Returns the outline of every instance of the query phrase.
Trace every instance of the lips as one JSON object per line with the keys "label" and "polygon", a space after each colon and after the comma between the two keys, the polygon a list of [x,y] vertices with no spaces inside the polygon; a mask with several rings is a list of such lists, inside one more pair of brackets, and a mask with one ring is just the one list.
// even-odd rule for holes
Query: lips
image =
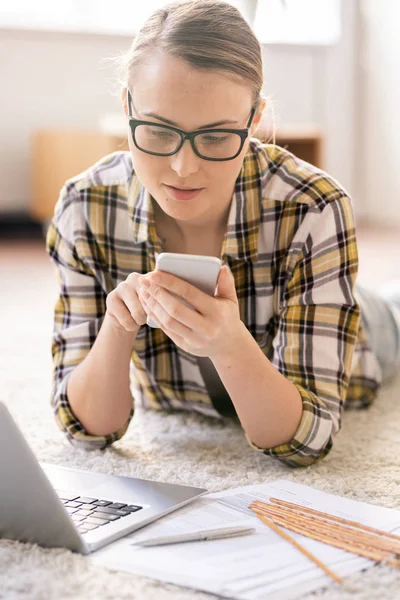
{"label": "lips", "polygon": [[179,200],[188,200],[193,198],[199,194],[204,188],[180,188],[172,186],[165,184],[165,186],[170,194],[175,198]]}
{"label": "lips", "polygon": [[202,188],[191,187],[175,186],[167,184],[164,184],[168,186],[166,187],[171,187],[178,190],[185,191],[190,191],[202,189]]}

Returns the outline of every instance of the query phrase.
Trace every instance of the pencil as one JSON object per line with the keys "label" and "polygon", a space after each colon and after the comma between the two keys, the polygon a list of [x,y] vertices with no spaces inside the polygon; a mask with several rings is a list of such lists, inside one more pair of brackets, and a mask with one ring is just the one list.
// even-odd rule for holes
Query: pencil
{"label": "pencil", "polygon": [[[384,533],[389,538],[398,541],[399,537],[384,531],[372,528],[325,513],[283,501],[274,499],[275,503],[282,503],[281,507],[276,506],[259,501],[254,501],[249,507],[258,515],[271,518],[275,523],[302,535],[376,561],[384,561],[396,567],[400,567],[400,560],[394,558],[392,554],[400,554],[399,545],[384,539]],[[352,523],[365,531],[359,532],[342,524],[344,522]],[[367,534],[363,532],[366,531],[381,535],[380,539],[375,535]],[[323,514],[324,518],[316,517],[316,514]],[[290,508],[285,508],[283,504],[290,504]],[[333,522],[329,521],[331,517]]]}
{"label": "pencil", "polygon": [[[305,528],[287,520],[274,517],[272,518],[275,523],[302,535],[323,543],[328,544],[378,562],[383,561],[383,560],[392,565],[397,567],[400,566],[400,561],[393,559],[391,554],[386,552],[380,551],[361,544],[340,539],[325,534],[321,534],[311,530],[309,527]],[[262,513],[255,513],[262,515]]]}
{"label": "pencil", "polygon": [[314,530],[318,533],[336,536],[340,539],[344,539],[367,545],[376,549],[396,554],[400,554],[400,544],[394,542],[382,535],[378,536],[374,533],[370,533],[363,530],[340,524],[327,518],[321,518],[313,516],[308,516],[303,512],[297,512],[292,509],[288,510],[282,507],[270,506],[267,505],[263,506],[253,503],[252,507],[272,518],[276,517],[280,519],[288,519],[295,524],[308,527],[310,530]]}
{"label": "pencil", "polygon": [[[400,536],[362,524],[358,522],[353,521],[339,517],[300,505],[286,501],[271,497],[269,501],[278,505],[285,506],[311,515],[312,514],[318,516],[326,517],[330,520],[349,525],[353,527],[357,528],[374,533],[378,534],[385,537],[396,540],[400,543]],[[266,506],[270,506],[267,503]]]}
{"label": "pencil", "polygon": [[302,546],[295,540],[285,532],[283,531],[269,519],[260,513],[256,513],[258,518],[265,524],[267,525],[279,535],[289,542],[298,550],[313,562],[335,581],[341,584],[343,583],[343,580],[337,575],[333,572],[323,563],[316,557]]}

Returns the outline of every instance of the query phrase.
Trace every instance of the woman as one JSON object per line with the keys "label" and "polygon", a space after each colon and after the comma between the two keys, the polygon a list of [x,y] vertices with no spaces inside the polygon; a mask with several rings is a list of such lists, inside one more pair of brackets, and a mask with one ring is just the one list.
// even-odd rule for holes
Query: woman
{"label": "woman", "polygon": [[[123,105],[129,127],[129,152],[115,152],[64,185],[47,237],[48,250],[59,271],[62,289],[56,306],[53,351],[55,370],[53,400],[57,421],[71,441],[91,447],[103,447],[124,436],[137,401],[150,408],[195,410],[213,416],[229,415],[238,418],[251,446],[292,466],[307,466],[326,456],[341,425],[342,406],[369,406],[386,376],[391,376],[399,361],[400,352],[394,334],[394,307],[363,290],[356,300],[355,287],[358,263],[352,204],[345,190],[331,177],[280,148],[252,139],[266,104],[261,95],[263,70],[260,45],[246,21],[232,5],[210,0],[172,4],[155,12],[140,31],[123,63]],[[154,272],[155,256],[162,251],[217,256],[223,260],[215,297],[210,297],[172,275]],[[375,308],[392,337],[392,353],[384,363],[381,359],[371,307]],[[149,314],[161,327],[154,330],[145,324]],[[179,298],[189,301],[196,311],[183,306]],[[132,362],[132,392],[128,377]]]}

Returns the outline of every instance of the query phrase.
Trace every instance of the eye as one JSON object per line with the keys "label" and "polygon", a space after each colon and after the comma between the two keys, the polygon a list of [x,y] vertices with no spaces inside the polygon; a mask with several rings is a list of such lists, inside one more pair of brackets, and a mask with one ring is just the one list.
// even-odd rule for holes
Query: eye
{"label": "eye", "polygon": [[208,143],[217,144],[222,143],[227,140],[229,139],[229,135],[216,135],[206,134],[202,136],[201,140]]}
{"label": "eye", "polygon": [[152,135],[154,137],[165,138],[169,138],[173,136],[173,133],[168,130],[165,130],[158,128],[153,129],[149,128],[148,133]]}

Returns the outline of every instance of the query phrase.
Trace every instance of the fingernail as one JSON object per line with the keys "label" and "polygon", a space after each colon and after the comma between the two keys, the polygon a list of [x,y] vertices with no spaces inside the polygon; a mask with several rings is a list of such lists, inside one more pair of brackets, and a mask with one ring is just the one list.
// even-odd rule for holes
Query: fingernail
{"label": "fingernail", "polygon": [[233,276],[232,272],[228,264],[226,262],[225,265],[224,265],[228,271],[229,274]]}

